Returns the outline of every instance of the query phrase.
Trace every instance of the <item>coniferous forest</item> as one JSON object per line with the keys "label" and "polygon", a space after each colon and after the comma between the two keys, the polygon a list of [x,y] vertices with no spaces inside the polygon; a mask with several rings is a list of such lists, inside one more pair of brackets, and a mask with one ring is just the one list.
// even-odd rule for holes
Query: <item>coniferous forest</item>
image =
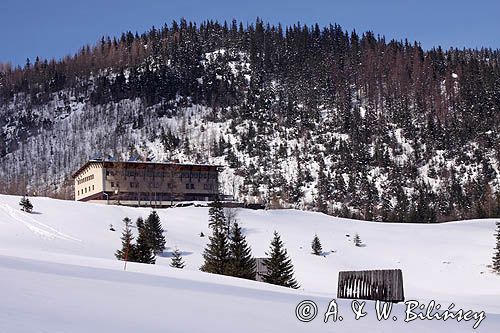
{"label": "coniferous forest", "polygon": [[73,195],[71,173],[89,158],[136,159],[224,164],[226,168],[221,179],[222,190],[242,201],[263,203],[269,207],[291,207],[315,210],[334,215],[371,220],[414,222],[431,222],[500,216],[500,51],[490,49],[423,49],[418,42],[388,40],[371,32],[344,31],[341,26],[271,25],[258,19],[252,24],[208,21],[196,24],[182,20],[142,33],[127,32],[118,37],[104,37],[94,45],[83,46],[77,53],[60,60],[28,59],[22,68],[0,63],[0,192],[15,194],[33,193],[71,199]]}

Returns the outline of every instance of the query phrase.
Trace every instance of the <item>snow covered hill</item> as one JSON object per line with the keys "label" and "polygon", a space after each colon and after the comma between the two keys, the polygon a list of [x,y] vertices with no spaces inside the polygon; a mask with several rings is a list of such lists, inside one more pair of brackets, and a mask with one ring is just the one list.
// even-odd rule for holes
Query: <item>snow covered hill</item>
{"label": "snow covered hill", "polygon": [[[301,286],[298,291],[262,283],[203,273],[198,270],[202,262],[202,251],[209,238],[199,237],[200,231],[208,235],[208,208],[190,207],[158,210],[166,231],[167,249],[156,265],[129,264],[125,273],[122,264],[114,258],[114,252],[120,245],[121,221],[126,215],[132,219],[148,215],[149,209],[108,206],[33,197],[34,214],[19,211],[19,197],[0,195],[0,332],[224,332],[274,332],[333,331],[350,332],[366,330],[372,332],[440,332],[446,329],[455,332],[471,332],[474,322],[416,320],[409,323],[404,322],[404,304],[395,305],[393,312],[399,319],[377,322],[373,302],[367,302],[365,318],[355,321],[350,300],[338,300],[343,321],[324,323],[323,316],[330,301],[335,298],[338,270],[399,268],[403,269],[406,299],[426,304],[435,299],[445,310],[451,302],[455,304],[454,310],[460,309],[486,312],[486,318],[478,328],[478,332],[497,332],[500,325],[500,276],[493,275],[488,269],[494,246],[494,220],[480,220],[427,225],[378,223],[341,219],[317,213],[288,210],[257,211],[240,209],[237,216],[256,257],[264,257],[275,229],[280,233],[295,267],[296,277]],[[318,304],[319,314],[311,323],[303,323],[295,318],[295,306],[307,298]],[[183,271],[168,266],[170,252],[175,246],[181,250],[187,265]],[[311,254],[310,245],[315,232],[321,240],[325,256],[318,257]],[[352,241],[355,232],[359,234],[366,247],[355,247]],[[110,223],[116,228],[115,232],[109,230]]]}
{"label": "snow covered hill", "polygon": [[183,20],[138,34],[125,31],[119,39],[104,38],[94,45],[83,46],[77,54],[60,61],[33,59],[25,67],[0,69],[0,193],[37,195],[68,199],[74,198],[74,182],[71,175],[90,159],[98,158],[121,161],[133,160],[214,164],[225,166],[220,178],[221,191],[242,201],[265,204],[268,208],[296,208],[321,212],[336,216],[376,221],[439,222],[500,216],[500,52],[487,49],[422,49],[418,42],[389,41],[373,32],[348,32],[339,26],[274,25],[258,19],[253,23],[233,22],[229,25],[210,20],[199,24]]}

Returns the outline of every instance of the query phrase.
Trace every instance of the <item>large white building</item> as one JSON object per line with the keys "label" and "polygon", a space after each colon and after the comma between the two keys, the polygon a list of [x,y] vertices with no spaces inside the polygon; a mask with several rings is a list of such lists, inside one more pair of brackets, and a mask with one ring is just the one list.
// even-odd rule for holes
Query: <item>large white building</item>
{"label": "large white building", "polygon": [[72,175],[75,182],[75,201],[96,201],[138,206],[159,205],[169,205],[176,201],[188,201],[195,200],[202,201],[213,200],[219,193],[219,173],[223,167],[214,165],[167,163],[139,162],[123,162],[96,160],[90,160]]}

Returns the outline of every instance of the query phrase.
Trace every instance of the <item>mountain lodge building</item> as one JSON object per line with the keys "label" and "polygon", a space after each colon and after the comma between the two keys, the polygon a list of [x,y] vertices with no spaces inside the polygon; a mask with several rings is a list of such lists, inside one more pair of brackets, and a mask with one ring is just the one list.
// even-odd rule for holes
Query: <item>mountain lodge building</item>
{"label": "mountain lodge building", "polygon": [[135,161],[124,162],[97,160],[90,160],[72,175],[74,181],[75,201],[82,201],[114,203],[132,206],[169,206],[178,201],[205,201],[214,200],[215,196],[219,194],[219,173],[223,167],[215,165],[143,162]]}

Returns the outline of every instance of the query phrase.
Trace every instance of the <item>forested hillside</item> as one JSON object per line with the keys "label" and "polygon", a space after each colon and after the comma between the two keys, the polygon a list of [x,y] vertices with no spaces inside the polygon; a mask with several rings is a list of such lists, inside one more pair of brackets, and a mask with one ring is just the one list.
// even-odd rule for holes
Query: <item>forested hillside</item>
{"label": "forested hillside", "polygon": [[294,207],[317,210],[330,214],[372,220],[426,222],[500,216],[500,50],[422,49],[417,42],[387,40],[370,32],[346,32],[339,26],[273,26],[258,20],[253,24],[206,22],[199,25],[182,20],[141,34],[126,32],[119,38],[103,37],[101,41],[59,61],[29,60],[22,69],[0,63],[0,193],[20,194],[26,191],[70,199],[72,195],[71,173],[89,158],[134,159],[218,163],[226,165],[222,180],[223,191],[242,200],[265,203],[270,207]]}

